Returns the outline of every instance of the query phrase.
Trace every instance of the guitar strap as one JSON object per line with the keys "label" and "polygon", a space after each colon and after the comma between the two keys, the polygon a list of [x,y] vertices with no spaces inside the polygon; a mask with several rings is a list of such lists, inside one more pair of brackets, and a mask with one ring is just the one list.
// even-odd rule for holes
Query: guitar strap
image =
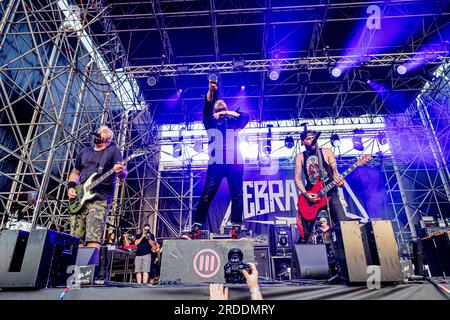
{"label": "guitar strap", "polygon": [[97,175],[99,176],[103,173],[105,164],[106,164],[107,158],[110,152],[110,150],[109,145],[107,148],[103,150],[99,164],[97,170]]}
{"label": "guitar strap", "polygon": [[[324,168],[323,161],[324,163],[322,148],[319,148],[317,144],[317,149],[318,163],[319,169],[320,179],[323,183],[324,188],[325,186],[324,172]],[[330,225],[333,225],[331,218],[330,208],[330,204],[328,198],[328,194],[326,194],[325,197],[327,207],[326,212],[327,210],[328,220],[330,223]]]}

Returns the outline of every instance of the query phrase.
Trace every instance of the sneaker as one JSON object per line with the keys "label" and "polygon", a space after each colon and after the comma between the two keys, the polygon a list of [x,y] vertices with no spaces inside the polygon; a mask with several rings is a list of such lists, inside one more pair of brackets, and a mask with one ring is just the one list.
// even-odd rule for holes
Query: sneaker
{"label": "sneaker", "polygon": [[235,225],[232,227],[231,234],[232,239],[239,239],[241,234],[241,226],[239,225]]}
{"label": "sneaker", "polygon": [[194,223],[191,228],[191,232],[190,230],[187,234],[181,236],[181,238],[188,240],[194,240],[198,239],[201,234],[200,225]]}

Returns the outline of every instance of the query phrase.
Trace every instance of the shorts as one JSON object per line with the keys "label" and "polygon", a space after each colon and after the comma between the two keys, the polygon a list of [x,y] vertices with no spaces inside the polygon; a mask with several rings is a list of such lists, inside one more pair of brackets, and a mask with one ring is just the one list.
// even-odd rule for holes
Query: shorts
{"label": "shorts", "polygon": [[80,237],[80,241],[102,243],[101,239],[106,222],[109,210],[109,203],[105,200],[98,200],[88,203],[85,209],[81,214],[71,215],[70,218],[70,234]]}
{"label": "shorts", "polygon": [[136,256],[135,259],[135,272],[150,272],[151,266],[151,254],[147,254],[147,255],[140,256]]}

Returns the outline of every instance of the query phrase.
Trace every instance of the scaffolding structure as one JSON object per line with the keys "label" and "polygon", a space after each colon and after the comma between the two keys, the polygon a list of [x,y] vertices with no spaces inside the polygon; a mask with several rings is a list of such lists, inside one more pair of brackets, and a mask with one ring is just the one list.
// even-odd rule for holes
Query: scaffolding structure
{"label": "scaffolding structure", "polygon": [[[166,235],[178,236],[189,223],[196,206],[197,196],[193,191],[198,185],[200,174],[207,166],[193,168],[185,164],[169,170],[160,162],[161,146],[168,143],[162,136],[154,113],[160,103],[168,99],[157,96],[168,88],[153,88],[154,98],[146,99],[138,79],[156,75],[172,79],[176,89],[178,76],[192,76],[214,72],[235,74],[245,72],[261,74],[258,89],[247,96],[258,100],[258,117],[249,127],[262,128],[266,98],[294,97],[297,105],[286,107],[291,111],[293,127],[304,121],[337,123],[344,111],[355,117],[364,117],[369,122],[380,116],[386,116],[386,123],[393,134],[389,140],[393,155],[376,161],[386,178],[386,189],[390,200],[391,214],[399,244],[408,251],[407,244],[415,235],[414,225],[422,215],[432,215],[442,219],[448,217],[450,197],[449,186],[449,91],[448,48],[435,47],[430,63],[442,66],[437,82],[427,85],[404,114],[387,114],[383,107],[390,96],[377,97],[363,105],[349,104],[349,95],[364,95],[368,90],[351,71],[340,81],[330,79],[301,85],[291,76],[277,84],[267,83],[267,72],[274,61],[268,54],[268,31],[271,26],[300,23],[314,25],[308,50],[296,52],[297,57],[276,59],[281,70],[307,71],[309,78],[314,70],[323,70],[338,63],[361,64],[361,57],[342,53],[326,55],[320,41],[325,23],[361,19],[346,13],[347,8],[362,8],[367,4],[354,2],[335,4],[323,0],[314,6],[302,5],[273,7],[270,0],[260,1],[262,6],[244,9],[227,7],[215,1],[151,1],[148,6],[146,13],[133,13],[133,6],[126,2],[110,4],[106,1],[69,2],[65,0],[46,1],[8,0],[0,3],[0,229],[4,228],[8,219],[21,211],[32,225],[68,231],[67,181],[78,151],[92,142],[88,133],[107,123],[115,133],[115,142],[125,157],[145,148],[149,154],[132,160],[128,165],[129,175],[126,182],[117,186],[108,227],[117,232],[137,230],[144,222],[151,222],[155,231],[167,229]],[[420,92],[424,84],[407,77],[401,79],[393,77],[392,64],[424,58],[416,50],[426,38],[440,30],[444,26],[432,23],[418,36],[409,40],[407,48],[392,48],[391,52],[380,54],[368,53],[363,60],[365,68],[389,68],[386,77],[397,92]],[[240,65],[219,49],[218,30],[251,25],[264,25],[262,51],[256,56],[245,57]],[[212,28],[214,36],[214,55],[192,57],[193,63],[178,63],[167,31]],[[120,35],[134,32],[156,32],[160,38],[167,63],[156,62],[160,57],[151,57],[146,64],[133,64],[130,49],[123,45]],[[389,1],[388,5],[398,12],[385,17],[389,19],[417,16],[411,9],[421,1]],[[306,96],[336,95],[333,105],[321,108],[306,102]],[[199,110],[184,106],[181,122],[187,127],[192,126],[190,110]],[[142,23],[143,27],[125,28],[117,27],[118,21],[135,20]],[[195,97],[183,99],[182,104],[192,103],[201,106],[203,99],[200,94]],[[164,205],[169,200],[179,204],[177,211]],[[424,10],[423,17],[431,17],[438,13]],[[293,11],[294,17],[282,18],[285,11]],[[204,87],[191,87],[192,91],[204,92]],[[30,203],[25,195],[35,195],[34,203]],[[169,214],[179,215],[179,220],[168,219]],[[224,87],[224,98],[231,96]],[[450,12],[442,11],[439,15],[448,16]],[[397,140],[402,135],[408,142]],[[341,164],[348,163],[349,159],[342,159]],[[284,141],[284,134],[276,138]],[[166,199],[160,195],[171,193]],[[308,109],[308,119],[303,117]]]}

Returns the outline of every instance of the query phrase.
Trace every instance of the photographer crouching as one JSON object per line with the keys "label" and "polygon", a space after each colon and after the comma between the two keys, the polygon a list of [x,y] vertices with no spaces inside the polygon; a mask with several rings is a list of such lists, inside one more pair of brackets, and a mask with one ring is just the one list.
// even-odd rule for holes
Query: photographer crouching
{"label": "photographer crouching", "polygon": [[135,244],[136,246],[135,268],[137,283],[140,284],[147,284],[149,279],[149,275],[151,268],[151,257],[152,249],[156,244],[155,237],[150,231],[150,224],[145,224],[143,228],[142,233],[136,235]]}

